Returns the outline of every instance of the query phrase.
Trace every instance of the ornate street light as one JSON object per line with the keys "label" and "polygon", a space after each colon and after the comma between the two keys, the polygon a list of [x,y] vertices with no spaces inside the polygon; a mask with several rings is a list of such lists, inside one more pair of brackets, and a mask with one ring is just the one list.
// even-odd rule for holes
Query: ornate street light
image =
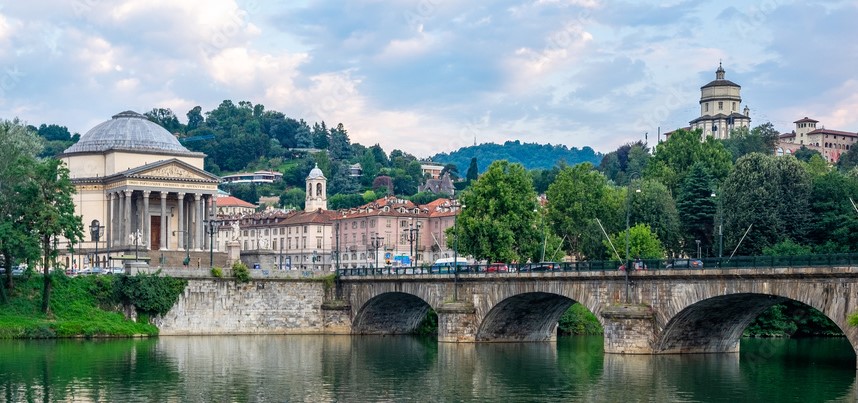
{"label": "ornate street light", "polygon": [[89,227],[92,240],[95,242],[95,262],[98,263],[100,262],[98,252],[98,245],[101,235],[101,231],[104,227],[100,225],[99,220],[95,219],[91,223],[90,227]]}
{"label": "ornate street light", "polygon": [[371,238],[371,245],[374,249],[375,251],[376,263],[376,269],[378,269],[380,264],[379,261],[379,255],[378,251],[379,249],[383,244],[384,237],[380,237],[374,234]]}
{"label": "ornate street light", "polygon": [[217,234],[217,230],[220,224],[214,217],[213,217],[208,220],[205,220],[205,223],[208,227],[210,239],[209,238],[210,250],[210,267],[214,267],[213,264],[213,245],[215,242],[215,234]]}
{"label": "ornate street light", "polygon": [[[416,222],[416,226],[412,219],[414,218],[409,218],[409,228],[402,230],[407,233],[407,239],[410,245],[410,251],[412,259],[412,267],[415,267],[416,263],[416,251],[415,242],[419,240],[419,229],[421,226],[419,221]],[[419,241],[417,246],[419,248]]]}

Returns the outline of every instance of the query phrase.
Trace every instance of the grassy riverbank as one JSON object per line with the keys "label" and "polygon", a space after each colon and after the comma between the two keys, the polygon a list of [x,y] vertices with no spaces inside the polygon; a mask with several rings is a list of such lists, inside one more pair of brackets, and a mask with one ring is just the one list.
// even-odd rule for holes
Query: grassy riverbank
{"label": "grassy riverbank", "polygon": [[138,318],[140,323],[128,320],[117,310],[120,306],[116,291],[116,279],[110,276],[85,276],[70,278],[63,275],[54,276],[51,304],[52,315],[49,317],[40,312],[43,280],[42,275],[33,275],[27,278],[21,277],[17,279],[8,304],[0,306],[0,338],[43,338],[66,337],[128,337],[140,335],[158,335],[158,328],[147,323],[148,316],[142,315]]}

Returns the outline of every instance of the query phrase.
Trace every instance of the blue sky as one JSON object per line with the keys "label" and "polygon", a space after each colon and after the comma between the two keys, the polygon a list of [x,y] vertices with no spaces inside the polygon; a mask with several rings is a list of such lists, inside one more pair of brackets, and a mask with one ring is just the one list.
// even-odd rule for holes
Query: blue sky
{"label": "blue sky", "polygon": [[652,144],[659,126],[662,132],[684,126],[698,115],[699,87],[712,79],[721,60],[729,79],[742,85],[743,102],[751,108],[752,126],[770,121],[781,131],[792,130],[792,121],[809,115],[831,129],[858,131],[858,3],[851,1],[642,1],[558,0],[462,2],[443,0],[343,1],[183,0],[43,0],[34,2],[5,2],[0,4],[0,119],[18,117],[31,124],[58,123],[80,133],[126,109],[142,112],[158,107],[170,108],[181,118],[197,104],[209,111],[225,99],[252,101],[295,118],[345,125],[353,142],[380,144],[388,151],[397,148],[423,157],[479,142],[521,141],[592,147],[603,153],[648,134]]}

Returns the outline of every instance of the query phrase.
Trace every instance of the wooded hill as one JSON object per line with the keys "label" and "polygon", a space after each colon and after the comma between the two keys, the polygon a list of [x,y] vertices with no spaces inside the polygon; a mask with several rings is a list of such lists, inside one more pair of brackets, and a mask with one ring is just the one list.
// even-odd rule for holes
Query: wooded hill
{"label": "wooded hill", "polygon": [[569,148],[563,145],[524,143],[517,140],[506,142],[502,144],[488,143],[472,146],[464,147],[449,153],[440,153],[430,157],[433,161],[445,164],[455,164],[462,173],[469,165],[472,158],[477,158],[479,172],[483,172],[494,160],[504,160],[522,164],[525,168],[531,170],[536,169],[549,170],[561,162],[567,165],[574,165],[585,162],[598,166],[604,155],[596,152],[588,146],[579,149],[575,147]]}

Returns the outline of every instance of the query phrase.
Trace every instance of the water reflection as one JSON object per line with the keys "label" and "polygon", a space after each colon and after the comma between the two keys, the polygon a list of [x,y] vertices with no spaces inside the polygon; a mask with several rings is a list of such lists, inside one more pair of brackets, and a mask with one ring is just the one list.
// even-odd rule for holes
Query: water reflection
{"label": "water reflection", "polygon": [[742,354],[679,355],[661,356],[603,355],[601,337],[561,338],[555,343],[439,344],[433,339],[399,336],[246,336],[238,337],[167,337],[149,340],[71,341],[0,341],[0,401],[181,401],[185,402],[244,401],[584,401],[588,402],[645,401],[697,402],[726,401],[856,401],[855,357],[846,339],[796,340],[742,340]]}

